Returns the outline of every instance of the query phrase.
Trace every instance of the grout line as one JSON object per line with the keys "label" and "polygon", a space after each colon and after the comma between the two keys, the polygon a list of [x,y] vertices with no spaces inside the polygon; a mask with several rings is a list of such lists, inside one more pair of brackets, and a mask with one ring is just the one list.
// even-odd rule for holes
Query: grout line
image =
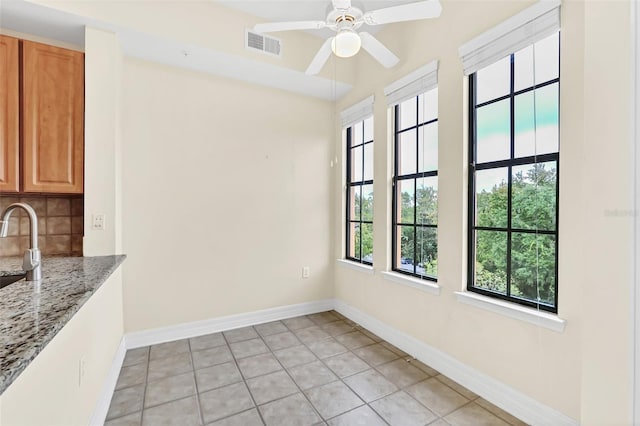
{"label": "grout line", "polygon": [[198,386],[196,374],[195,362],[193,358],[193,352],[191,346],[191,340],[186,338],[189,349],[189,353],[190,357],[193,376],[192,376],[195,392],[196,405],[201,423],[203,425],[205,424],[204,420],[204,416],[200,401],[200,392]]}
{"label": "grout line", "polygon": [[[280,361],[274,354],[274,356],[288,376],[296,386],[303,397],[309,404],[313,410],[318,416],[322,421],[327,421],[326,420],[311,401],[305,392],[316,387],[309,388],[305,391],[303,391],[296,381],[293,378],[288,370],[284,366]],[[294,331],[290,329],[287,325],[283,323],[296,338],[301,344],[304,347],[308,350],[315,356],[317,360],[321,362],[320,358],[309,348],[307,344],[300,339]],[[313,323],[317,325],[312,319],[305,315],[304,317],[308,319]],[[316,361],[312,361],[306,364],[300,364],[303,365],[308,365]],[[318,387],[323,386],[326,384],[315,386]],[[339,378],[336,374],[336,376],[339,381]],[[333,381],[328,383],[335,383]],[[330,368],[329,371],[333,372]],[[305,329],[303,328],[298,330]]]}
{"label": "grout line", "polygon": [[[386,340],[376,341],[361,330],[368,332],[365,328],[356,323],[349,331],[334,335],[326,332],[322,327],[334,322],[345,321],[345,318],[338,318],[334,321],[319,324],[305,315],[296,318],[308,318],[313,324],[309,326],[293,330],[286,325],[283,320],[279,320],[285,327],[287,331],[271,334],[264,336],[257,331],[253,325],[249,327],[256,331],[258,336],[238,341],[237,343],[258,338],[267,347],[267,352],[252,355],[240,359],[245,359],[263,355],[270,355],[282,369],[247,378],[240,368],[238,361],[224,332],[212,333],[221,335],[225,343],[196,351],[197,352],[224,347],[230,352],[233,362],[241,377],[241,381],[220,386],[206,391],[218,389],[234,384],[243,383],[248,392],[254,406],[250,408],[216,420],[217,421],[238,415],[255,409],[262,422],[266,424],[259,407],[279,401],[300,393],[322,421],[327,421],[343,415],[362,407],[367,406],[386,423],[388,423],[370,404],[399,392],[403,392],[422,407],[433,413],[437,417],[432,421],[435,422],[473,403],[477,403],[478,398],[470,399],[439,379],[438,375],[445,377],[440,373],[432,375],[410,362],[416,359],[409,355],[404,356],[381,344]],[[325,419],[309,399],[306,392],[338,381],[342,383],[360,399],[363,404],[332,417]],[[467,402],[454,410],[441,416],[415,398],[406,389],[431,379],[435,379],[440,384],[453,391],[464,398]],[[247,383],[250,380],[283,371],[297,388],[297,392],[292,393],[258,405]],[[398,389],[390,393],[379,397],[374,400],[367,402],[344,381],[348,378],[370,370],[381,375]],[[335,376],[335,380],[303,390],[290,374],[289,369],[303,367],[318,362]],[[381,373],[377,368],[402,360],[426,375],[425,379],[401,387]],[[338,376],[327,364],[326,360],[349,353],[360,359],[370,368],[342,377]],[[374,345],[378,345],[392,352],[397,358],[382,363],[374,366],[357,356],[354,351]],[[314,360],[286,368],[274,352],[292,349],[297,347],[303,347],[314,356]],[[321,358],[308,346],[331,338],[346,348],[345,352]],[[274,350],[266,344],[265,337],[280,334],[286,332],[293,334],[300,343],[296,345]],[[200,420],[204,425],[204,415],[200,401],[200,391],[198,387],[196,375],[196,371],[231,362],[227,361],[198,369],[196,368],[190,339],[185,339],[188,345],[195,389],[195,394]],[[372,343],[353,348],[348,348],[339,341],[337,337],[348,334],[357,331],[374,341]],[[330,336],[315,340],[306,342],[299,339],[296,332],[315,326]],[[143,421],[145,409],[153,407],[145,407],[145,401],[148,383],[149,370],[151,358],[151,345],[148,350],[145,361],[127,366],[129,367],[146,362],[146,372],[144,384],[140,422]],[[482,408],[490,414],[499,418],[505,422],[509,423],[500,416],[483,407]],[[176,401],[193,397],[188,396],[174,400]],[[112,420],[133,414],[136,412],[117,417]],[[168,401],[154,406],[161,405],[175,401]],[[119,390],[141,385],[136,384]]]}
{"label": "grout line", "polygon": [[[242,378],[242,382],[250,397],[256,411],[263,425],[267,425],[260,411],[253,395],[248,385],[247,380],[239,366],[237,361],[236,356],[231,349],[231,347],[226,335],[221,331],[222,336],[225,341],[230,352],[234,363]],[[253,325],[246,328],[251,328],[258,334]],[[266,343],[260,338],[264,345],[266,346]],[[229,416],[228,417],[239,414],[240,413],[236,413]],[[249,341],[254,338],[250,338]],[[233,343],[238,343],[237,341]]]}

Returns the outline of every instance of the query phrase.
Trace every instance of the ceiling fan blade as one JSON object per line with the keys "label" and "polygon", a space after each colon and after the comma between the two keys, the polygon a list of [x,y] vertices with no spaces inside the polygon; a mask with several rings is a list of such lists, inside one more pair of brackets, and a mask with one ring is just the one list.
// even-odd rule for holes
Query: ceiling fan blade
{"label": "ceiling fan blade", "polygon": [[322,69],[332,52],[331,43],[334,38],[333,36],[326,40],[317,53],[310,64],[305,72],[306,75],[315,75],[319,73]]}
{"label": "ceiling fan blade", "polygon": [[363,19],[368,25],[375,25],[398,22],[439,17],[442,9],[439,0],[426,0],[413,3],[370,11],[364,14]]}
{"label": "ceiling fan blade", "polygon": [[254,26],[253,30],[258,33],[266,33],[282,31],[297,30],[320,29],[326,27],[326,21],[290,21],[288,22],[282,22],[260,23]]}
{"label": "ceiling fan blade", "polygon": [[360,32],[359,34],[362,42],[362,46],[366,51],[386,68],[390,68],[394,66],[399,62],[399,58],[372,35],[366,32]]}

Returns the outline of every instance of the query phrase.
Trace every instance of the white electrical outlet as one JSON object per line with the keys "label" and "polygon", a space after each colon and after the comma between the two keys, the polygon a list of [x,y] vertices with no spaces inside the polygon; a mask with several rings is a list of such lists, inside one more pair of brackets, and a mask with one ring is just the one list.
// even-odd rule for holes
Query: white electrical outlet
{"label": "white electrical outlet", "polygon": [[92,218],[92,229],[95,230],[100,230],[100,231],[105,229],[105,214],[94,214]]}
{"label": "white electrical outlet", "polygon": [[307,266],[306,266],[302,268],[302,278],[309,278],[310,274],[310,268]]}

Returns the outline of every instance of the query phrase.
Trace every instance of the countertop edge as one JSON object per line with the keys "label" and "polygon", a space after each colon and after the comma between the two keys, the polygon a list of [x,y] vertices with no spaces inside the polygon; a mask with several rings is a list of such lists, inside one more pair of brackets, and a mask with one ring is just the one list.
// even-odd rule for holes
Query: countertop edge
{"label": "countertop edge", "polygon": [[55,337],[68,323],[85,304],[102,286],[122,264],[127,256],[125,255],[113,255],[111,256],[93,256],[82,257],[86,259],[105,257],[113,257],[116,261],[96,279],[92,291],[87,292],[83,295],[59,318],[57,322],[48,333],[41,338],[39,342],[35,343],[31,349],[23,356],[20,363],[14,366],[14,368],[7,372],[0,372],[0,398],[4,392]]}

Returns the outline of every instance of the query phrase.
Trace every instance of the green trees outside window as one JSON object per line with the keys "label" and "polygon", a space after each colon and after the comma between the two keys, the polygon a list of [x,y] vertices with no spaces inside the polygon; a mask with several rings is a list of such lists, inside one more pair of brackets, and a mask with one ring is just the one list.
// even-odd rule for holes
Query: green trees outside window
{"label": "green trees outside window", "polygon": [[437,226],[438,204],[438,88],[409,99],[394,107],[395,117],[393,219],[393,270],[428,280],[437,280]]}
{"label": "green trees outside window", "polygon": [[346,153],[347,159],[347,189],[346,258],[363,263],[372,264],[373,260],[373,132],[373,118],[371,117],[352,125],[346,129],[347,143]]}
{"label": "green trees outside window", "polygon": [[559,131],[559,34],[557,33],[470,75],[470,83],[469,228],[469,290],[557,313],[557,234]]}

